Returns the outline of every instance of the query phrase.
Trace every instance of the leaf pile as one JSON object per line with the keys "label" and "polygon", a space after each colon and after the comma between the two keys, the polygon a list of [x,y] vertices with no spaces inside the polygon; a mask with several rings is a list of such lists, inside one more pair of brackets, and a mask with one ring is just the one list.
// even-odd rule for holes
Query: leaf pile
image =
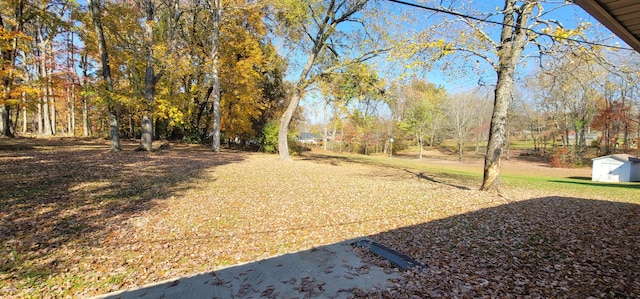
{"label": "leaf pile", "polygon": [[420,296],[449,297],[628,297],[638,296],[640,207],[637,203],[573,198],[565,194],[560,197],[530,189],[505,190],[512,203],[491,194],[474,191],[477,187],[416,174],[407,169],[389,168],[325,156],[304,156],[291,163],[281,162],[275,156],[251,153],[229,152],[214,154],[204,147],[172,146],[171,150],[151,153],[137,152],[106,153],[103,143],[73,141],[52,147],[33,145],[0,149],[0,297],[86,297],[281,254],[366,236],[412,257],[429,266],[428,270],[409,272],[388,289],[361,290],[353,296],[404,297]]}

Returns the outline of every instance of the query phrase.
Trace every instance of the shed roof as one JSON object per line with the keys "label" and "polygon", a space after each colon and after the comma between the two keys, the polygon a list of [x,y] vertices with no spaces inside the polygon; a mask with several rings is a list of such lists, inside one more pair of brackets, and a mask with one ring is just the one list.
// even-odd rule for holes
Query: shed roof
{"label": "shed roof", "polygon": [[580,6],[629,45],[640,53],[640,1],[636,0],[573,0],[574,3]]}
{"label": "shed roof", "polygon": [[611,155],[603,156],[591,159],[593,160],[612,159],[614,159],[623,162],[628,162],[632,164],[639,163],[640,163],[640,159],[634,157],[630,155],[624,154],[613,154]]}
{"label": "shed roof", "polygon": [[298,134],[298,138],[301,139],[322,139],[322,136],[317,134],[306,132],[301,132]]}

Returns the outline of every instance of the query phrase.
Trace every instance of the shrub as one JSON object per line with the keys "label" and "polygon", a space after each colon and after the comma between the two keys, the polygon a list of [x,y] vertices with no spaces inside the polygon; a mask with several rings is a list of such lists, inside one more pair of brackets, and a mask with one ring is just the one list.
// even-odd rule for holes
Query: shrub
{"label": "shrub", "polygon": [[278,148],[278,138],[279,126],[273,122],[269,122],[263,127],[259,141],[260,151],[268,153],[275,153]]}

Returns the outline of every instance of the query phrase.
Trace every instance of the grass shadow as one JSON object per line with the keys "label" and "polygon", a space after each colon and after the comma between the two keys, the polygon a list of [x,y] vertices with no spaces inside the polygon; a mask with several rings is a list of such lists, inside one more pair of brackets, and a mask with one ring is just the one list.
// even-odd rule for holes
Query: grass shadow
{"label": "grass shadow", "polygon": [[[470,190],[472,189],[459,183],[469,182],[471,185],[477,183],[469,178],[467,175],[441,172],[429,172],[416,170],[417,167],[407,167],[400,165],[396,165],[392,163],[387,163],[380,161],[376,161],[372,159],[367,159],[367,156],[351,156],[353,157],[342,156],[326,153],[308,152],[300,159],[306,161],[311,161],[315,163],[328,164],[333,166],[337,166],[342,164],[353,163],[402,170],[411,176],[422,180],[426,180],[436,184],[440,184],[456,188],[462,190]],[[405,163],[412,161],[401,157],[401,161]]]}
{"label": "grass shadow", "polygon": [[[552,180],[548,181],[551,182],[565,184],[581,185],[599,188],[612,188],[633,189],[640,189],[640,183],[635,182],[627,183],[612,183],[596,182],[590,181],[590,177],[589,180],[577,181]],[[581,179],[572,178],[572,179],[581,180]]]}
{"label": "grass shadow", "polygon": [[634,298],[640,296],[640,263],[635,262],[640,258],[640,205],[634,204],[565,197],[545,197],[516,202],[376,234],[370,238],[414,258],[428,267],[425,271],[407,273],[405,277],[410,280],[395,284],[394,288],[370,296],[383,297],[460,297],[464,298],[491,297],[508,298],[529,297],[548,298],[552,297],[571,298],[601,297]]}
{"label": "grass shadow", "polygon": [[411,174],[420,179],[426,180],[437,184],[440,184],[456,188],[462,190],[470,190],[470,188],[469,187],[451,183],[436,179],[435,176],[429,176],[424,172],[418,173],[411,171],[407,169],[402,169],[407,173]]}
{"label": "grass shadow", "polygon": [[10,285],[14,283],[40,284],[45,279],[63,273],[75,263],[78,255],[69,255],[70,252],[98,246],[106,242],[110,233],[128,224],[127,219],[152,208],[160,201],[174,196],[178,196],[189,187],[188,183],[225,164],[239,162],[246,158],[244,153],[213,153],[200,147],[186,147],[150,153],[133,151],[137,144],[124,142],[123,151],[110,153],[102,140],[84,140],[62,139],[58,141],[34,139],[0,139],[0,197],[0,277]]}
{"label": "grass shadow", "polygon": [[591,181],[592,178],[591,177],[575,176],[570,176],[572,177],[567,177],[570,179],[586,181]]}

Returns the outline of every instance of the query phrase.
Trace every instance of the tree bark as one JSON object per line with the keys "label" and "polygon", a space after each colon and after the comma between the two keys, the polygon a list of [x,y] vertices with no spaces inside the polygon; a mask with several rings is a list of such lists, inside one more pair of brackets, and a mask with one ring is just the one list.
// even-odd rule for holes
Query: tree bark
{"label": "tree bark", "polygon": [[26,103],[26,93],[24,92],[22,92],[22,100],[23,104],[22,111],[22,134],[26,134],[27,133],[28,123],[28,117]]}
{"label": "tree bark", "polygon": [[10,109],[9,105],[0,105],[0,136],[10,137],[14,137],[13,133],[11,132]]}
{"label": "tree bark", "polygon": [[82,102],[83,132],[83,136],[86,137],[90,136],[89,116],[88,107],[88,98],[84,96],[82,98]]}
{"label": "tree bark", "polygon": [[326,99],[325,99],[323,107],[323,150],[327,151],[327,136],[328,132],[327,125],[327,108],[328,104]]}
{"label": "tree bark", "polygon": [[43,107],[43,97],[38,97],[37,108],[37,127],[38,125],[37,132],[40,135],[44,134],[43,133]]}
{"label": "tree bark", "polygon": [[[81,95],[82,107],[83,132],[83,136],[86,137],[90,136],[89,113],[88,103],[88,99],[85,95]],[[88,71],[87,54],[86,49],[81,58],[81,64],[83,75],[82,73],[81,86],[82,90],[84,90],[86,83],[86,79],[88,75]]]}
{"label": "tree bark", "polygon": [[211,53],[212,65],[211,69],[212,91],[211,95],[213,104],[213,131],[212,150],[215,152],[220,152],[221,150],[220,132],[221,128],[220,103],[221,98],[218,63],[219,55],[219,41],[220,31],[221,9],[221,0],[212,0],[212,9],[213,7],[212,16],[213,28],[211,34],[211,38],[212,48]]}
{"label": "tree bark", "polygon": [[45,63],[45,69],[47,76],[47,86],[49,98],[49,104],[51,105],[50,112],[51,130],[51,134],[53,135],[57,134],[57,116],[55,104],[55,99],[53,87],[53,42],[48,42],[49,52],[48,56],[45,51],[45,57],[49,57],[49,62],[50,68],[47,68]]}
{"label": "tree bark", "polygon": [[[322,50],[326,47],[326,43],[329,38],[335,31],[336,26],[341,22],[345,22],[348,18],[362,9],[367,4],[368,0],[355,1],[351,0],[341,2],[333,0],[328,4],[327,9],[324,13],[324,18],[315,24],[319,27],[314,37],[310,38],[313,45],[309,53],[306,63],[301,72],[295,85],[294,93],[281,119],[278,135],[278,147],[279,155],[282,160],[289,160],[290,158],[287,137],[290,123],[302,97],[306,89],[310,83],[309,76],[311,70]],[[345,11],[341,14],[337,16],[339,9],[347,7]]]}
{"label": "tree bark", "polygon": [[144,93],[147,106],[143,113],[142,122],[140,148],[146,151],[152,151],[153,133],[153,105],[155,94],[155,89],[158,78],[156,76],[154,68],[153,53],[153,27],[155,6],[152,0],[147,0],[145,3],[146,8],[145,37],[146,64],[145,73],[145,88]]}
{"label": "tree bark", "polygon": [[463,145],[464,141],[462,137],[463,136],[458,136],[458,142],[457,140],[458,150],[458,161],[462,161],[463,157]]}
{"label": "tree bark", "polygon": [[46,64],[46,56],[47,42],[43,38],[42,32],[42,28],[37,28],[37,38],[36,38],[39,43],[38,47],[39,59],[38,70],[39,74],[42,84],[42,90],[41,117],[43,131],[41,133],[45,135],[52,135],[53,133],[51,123],[50,110],[50,106],[49,102],[50,98],[49,93],[50,91],[48,87],[49,82]]}
{"label": "tree bark", "polygon": [[50,109],[49,100],[48,89],[45,85],[43,88],[43,93],[42,114],[43,122],[44,126],[44,130],[43,134],[46,135],[51,135],[53,134],[52,130],[50,114]]}
{"label": "tree bark", "polygon": [[513,89],[514,75],[519,58],[526,44],[528,39],[526,26],[528,22],[535,3],[526,2],[518,9],[516,0],[505,0],[505,9],[504,24],[501,33],[499,55],[499,64],[497,68],[497,84],[495,90],[494,108],[491,119],[489,139],[484,163],[483,180],[480,190],[486,191],[493,190],[499,190],[500,184],[501,162],[501,157],[506,141],[506,136],[507,114]]}
{"label": "tree bark", "polygon": [[[423,137],[421,136],[418,137],[419,153],[419,159],[422,160],[423,158]],[[422,133],[421,134],[422,136]]]}
{"label": "tree bark", "polygon": [[111,140],[110,151],[120,151],[119,125],[115,107],[110,94],[114,91],[110,68],[108,61],[108,54],[104,34],[100,17],[101,13],[98,0],[89,0],[89,6],[97,39],[99,52],[101,57],[102,75],[106,85],[107,93],[108,116],[110,128],[110,138]]}
{"label": "tree bark", "polygon": [[[11,92],[14,79],[14,74],[13,70],[16,64],[16,60],[18,44],[18,37],[13,37],[12,46],[9,50],[3,48],[0,52],[0,59],[10,63],[8,67],[8,73],[1,78],[2,84],[2,88],[1,93],[5,96],[9,96]],[[14,134],[11,130],[11,115],[10,111],[11,109],[10,105],[4,103],[0,105],[0,136],[13,138]],[[23,19],[23,11],[25,4],[23,3],[19,3],[14,9],[15,20],[18,21],[18,24],[13,24],[10,22],[5,22],[5,19],[0,16],[0,26],[7,29],[7,32],[15,30],[21,30]],[[6,71],[4,65],[2,70]]]}
{"label": "tree bark", "polygon": [[71,90],[70,86],[67,86],[66,88],[67,112],[67,133],[71,136],[73,131],[72,127],[71,118],[72,118],[71,113]]}
{"label": "tree bark", "polygon": [[288,144],[288,129],[294,113],[297,108],[298,107],[301,95],[300,94],[300,90],[296,89],[288,106],[281,118],[280,127],[278,134],[278,147],[279,155],[282,160],[289,160],[290,158]]}
{"label": "tree bark", "polygon": [[72,84],[71,89],[71,108],[70,106],[71,113],[70,111],[71,117],[71,135],[75,137],[76,119],[75,111],[76,109],[76,97],[75,84]]}

